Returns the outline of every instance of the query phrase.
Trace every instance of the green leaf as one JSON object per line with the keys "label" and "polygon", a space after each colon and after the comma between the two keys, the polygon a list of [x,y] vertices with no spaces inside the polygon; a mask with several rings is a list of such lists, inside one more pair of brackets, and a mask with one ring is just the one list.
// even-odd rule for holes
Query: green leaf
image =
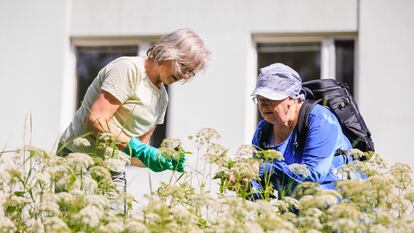
{"label": "green leaf", "polygon": [[21,197],[23,197],[25,193],[26,192],[21,191],[18,191],[14,192],[15,195]]}
{"label": "green leaf", "polygon": [[214,179],[222,179],[226,178],[226,176],[224,172],[222,171],[221,171],[217,173],[216,174],[213,178]]}

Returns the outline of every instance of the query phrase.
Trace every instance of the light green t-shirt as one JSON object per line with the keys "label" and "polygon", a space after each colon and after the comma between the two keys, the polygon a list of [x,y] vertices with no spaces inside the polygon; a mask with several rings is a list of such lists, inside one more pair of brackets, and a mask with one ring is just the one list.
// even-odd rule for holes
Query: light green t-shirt
{"label": "light green t-shirt", "polygon": [[[163,124],[168,102],[168,96],[165,87],[161,84],[159,89],[151,82],[146,74],[144,66],[144,57],[121,57],[111,62],[102,69],[89,87],[82,102],[81,107],[77,110],[71,123],[62,135],[59,144],[62,145],[70,143],[65,147],[72,151],[78,151],[71,144],[72,140],[86,133],[85,122],[89,114],[92,104],[101,90],[105,90],[111,94],[122,103],[110,121],[111,124],[121,129],[123,133],[131,137],[136,137],[144,134],[148,132],[158,124]],[[86,137],[92,145],[96,142],[93,137]]]}

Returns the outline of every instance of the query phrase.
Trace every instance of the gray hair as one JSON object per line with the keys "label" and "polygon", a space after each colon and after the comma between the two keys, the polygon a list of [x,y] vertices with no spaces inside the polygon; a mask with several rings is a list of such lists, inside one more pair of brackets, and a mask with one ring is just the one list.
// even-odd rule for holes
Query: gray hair
{"label": "gray hair", "polygon": [[176,60],[180,64],[187,67],[193,67],[195,72],[201,70],[205,67],[210,54],[209,50],[205,48],[203,41],[197,33],[190,29],[185,28],[183,29],[179,29],[169,34],[163,35],[147,52],[147,56],[151,59],[158,63],[167,60]]}

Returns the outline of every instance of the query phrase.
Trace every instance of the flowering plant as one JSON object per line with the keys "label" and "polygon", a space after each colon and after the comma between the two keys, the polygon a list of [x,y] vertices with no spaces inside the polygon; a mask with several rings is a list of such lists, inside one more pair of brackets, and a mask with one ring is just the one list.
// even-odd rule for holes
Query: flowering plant
{"label": "flowering plant", "polygon": [[[268,187],[263,187],[266,191],[261,200],[251,201],[248,198],[251,193],[250,181],[258,178],[259,159],[283,159],[274,151],[260,151],[248,145],[242,145],[234,155],[218,142],[220,135],[215,129],[203,129],[190,138],[196,149],[193,154],[197,159],[195,167],[188,166],[187,172],[179,174],[173,172],[168,182],[162,182],[155,191],[146,195],[148,202],[133,209],[132,204],[135,200],[128,194],[119,189],[112,181],[111,171],[119,170],[128,160],[123,154],[119,154],[110,138],[102,137],[101,144],[91,145],[81,139],[77,140],[76,144],[90,149],[84,153],[73,153],[63,158],[38,148],[28,147],[16,151],[0,152],[0,232],[261,232],[411,232],[414,227],[414,189],[411,167],[401,163],[389,164],[377,154],[367,154],[357,151],[352,152],[370,158],[363,162],[356,160],[338,169],[338,173],[342,179],[336,183],[336,190],[323,190],[317,183],[305,182],[299,185],[289,194],[283,195]],[[169,156],[181,156],[185,153],[180,140],[168,138],[160,150],[169,151]],[[296,164],[289,167],[306,176],[306,170],[302,165]],[[215,174],[218,179],[217,189],[214,188],[213,178]],[[361,173],[366,174],[366,179],[359,178],[354,174]],[[125,205],[126,209],[122,211],[117,207]]]}

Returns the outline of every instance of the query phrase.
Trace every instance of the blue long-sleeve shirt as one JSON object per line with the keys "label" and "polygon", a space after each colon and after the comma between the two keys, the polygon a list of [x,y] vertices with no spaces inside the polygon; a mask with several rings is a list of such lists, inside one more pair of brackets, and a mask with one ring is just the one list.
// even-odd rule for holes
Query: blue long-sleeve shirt
{"label": "blue long-sleeve shirt", "polygon": [[[272,125],[263,120],[259,123],[251,143],[263,149],[275,149],[283,155],[284,161],[275,160],[271,162],[263,163],[259,171],[262,184],[266,173],[270,175],[270,181],[277,190],[281,185],[293,187],[298,183],[305,181],[310,181],[322,184],[326,184],[334,182],[338,180],[334,170],[344,162],[342,161],[334,160],[334,155],[338,148],[344,151],[352,149],[351,143],[343,133],[340,125],[334,114],[328,109],[320,105],[315,105],[309,116],[309,123],[303,151],[297,148],[298,132],[296,126],[287,139],[279,145],[273,145],[273,136]],[[305,177],[290,170],[288,166],[294,163],[306,165],[309,172],[309,176]],[[261,184],[254,180],[253,186],[256,190],[260,190]]]}

